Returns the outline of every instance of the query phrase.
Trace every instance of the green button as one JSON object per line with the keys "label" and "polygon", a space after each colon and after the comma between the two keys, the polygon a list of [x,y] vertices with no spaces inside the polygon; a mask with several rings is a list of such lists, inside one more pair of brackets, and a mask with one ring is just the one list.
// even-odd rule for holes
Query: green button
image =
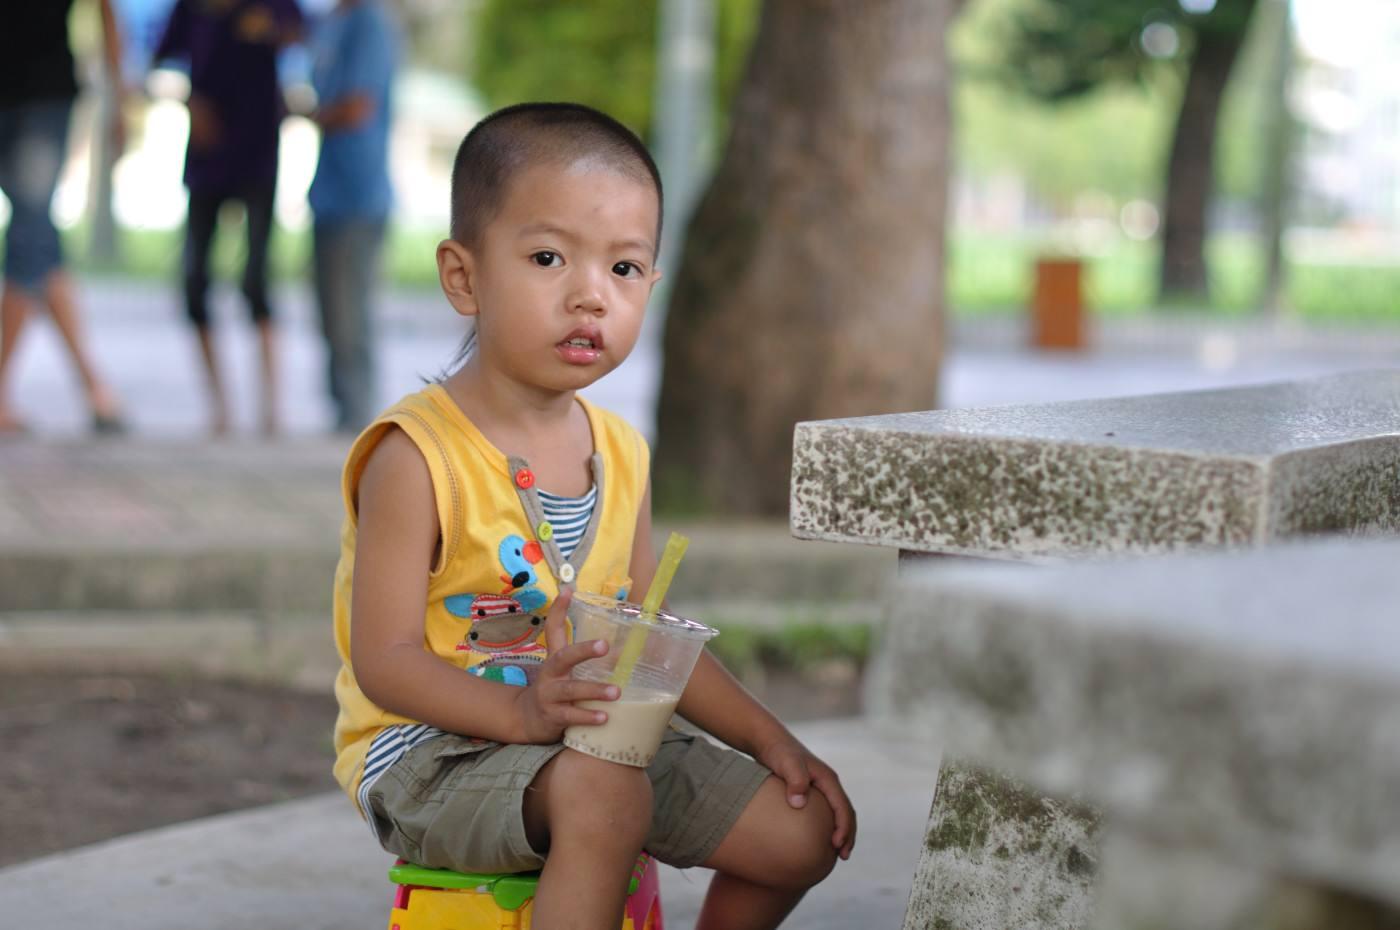
{"label": "green button", "polygon": [[536,531],[538,539],[542,541],[549,541],[553,536],[553,527],[547,520],[539,524]]}

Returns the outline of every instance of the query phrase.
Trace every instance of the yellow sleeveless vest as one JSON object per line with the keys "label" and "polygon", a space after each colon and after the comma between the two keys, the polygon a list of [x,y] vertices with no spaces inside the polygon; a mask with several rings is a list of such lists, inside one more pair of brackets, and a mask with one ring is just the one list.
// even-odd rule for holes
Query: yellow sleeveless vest
{"label": "yellow sleeveless vest", "polygon": [[598,494],[589,526],[568,561],[563,560],[542,510],[528,461],[501,453],[482,435],[439,384],[407,397],[381,415],[354,443],[343,471],[342,486],[347,515],[341,534],[341,552],[334,585],[335,642],[342,664],[334,687],[340,709],[335,729],[335,777],[354,800],[372,738],[389,725],[415,722],[378,708],[358,688],[350,662],[351,589],[356,543],[355,493],[367,459],[392,424],[405,431],[429,465],[441,530],[441,555],[429,575],[424,648],[459,667],[501,681],[524,684],[544,657],[543,618],[561,587],[625,598],[636,525],[649,474],[649,452],[642,436],[622,419],[579,399],[587,414],[594,440],[593,475]]}

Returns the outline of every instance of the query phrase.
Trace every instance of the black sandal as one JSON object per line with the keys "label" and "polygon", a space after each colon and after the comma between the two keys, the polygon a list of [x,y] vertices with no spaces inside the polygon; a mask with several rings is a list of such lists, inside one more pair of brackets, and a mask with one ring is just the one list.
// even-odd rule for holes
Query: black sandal
{"label": "black sandal", "polygon": [[119,414],[93,414],[93,432],[100,436],[116,436],[125,435],[128,431],[126,423]]}

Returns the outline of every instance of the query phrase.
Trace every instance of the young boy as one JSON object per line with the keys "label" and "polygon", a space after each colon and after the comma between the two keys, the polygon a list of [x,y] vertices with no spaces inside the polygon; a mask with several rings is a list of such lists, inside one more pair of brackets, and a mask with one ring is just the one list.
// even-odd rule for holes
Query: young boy
{"label": "young boy", "polygon": [[716,870],[698,925],[706,930],[774,927],[854,844],[855,816],[838,778],[707,654],[701,656],[677,712],[734,750],[672,730],[647,769],[600,760],[560,745],[563,728],[607,719],[574,703],[618,698],[616,686],[570,680],[570,668],[606,648],[599,642],[568,643],[565,614],[573,589],[617,597],[647,590],[654,573],[647,446],[633,428],[575,395],[621,363],[635,344],[652,287],[662,218],[661,180],[647,151],[627,129],[601,113],[573,104],[528,104],[494,113],[467,134],[453,168],[452,237],[438,246],[439,278],[447,300],[476,327],[459,369],[381,415],[352,447],[344,474],[348,517],[336,583],[336,633],[343,664],[338,680],[337,774],[388,850],[420,864],[481,872],[542,868],[532,919],[543,930],[619,927],[629,873],[640,849],[681,868],[700,864]]}

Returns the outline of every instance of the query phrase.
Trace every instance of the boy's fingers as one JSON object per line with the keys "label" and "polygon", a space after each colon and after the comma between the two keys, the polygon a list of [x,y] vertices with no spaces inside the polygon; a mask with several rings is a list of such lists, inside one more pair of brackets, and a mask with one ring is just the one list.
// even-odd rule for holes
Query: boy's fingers
{"label": "boy's fingers", "polygon": [[556,687],[551,692],[550,699],[559,703],[571,703],[583,700],[608,701],[616,700],[620,695],[620,690],[616,685],[573,679],[564,679],[556,683]]}
{"label": "boy's fingers", "polygon": [[606,712],[592,710],[568,705],[559,705],[558,721],[562,726],[583,725],[597,725],[605,722],[607,718]]}
{"label": "boy's fingers", "polygon": [[572,591],[567,589],[560,592],[552,604],[545,618],[544,630],[547,654],[551,656],[565,647],[568,643],[567,629],[565,621],[568,606],[572,598]]}
{"label": "boy's fingers", "polygon": [[572,644],[550,654],[548,661],[552,664],[554,672],[561,676],[567,676],[571,668],[581,662],[604,654],[607,649],[607,644],[600,640],[592,640],[584,642]]}
{"label": "boy's fingers", "polygon": [[800,808],[805,807],[807,800],[807,795],[812,783],[812,779],[805,765],[798,763],[785,766],[782,776],[786,786],[787,801],[792,808]]}
{"label": "boy's fingers", "polygon": [[828,775],[819,772],[813,781],[818,790],[825,796],[833,812],[834,826],[832,841],[842,859],[848,859],[854,846],[856,829],[854,809],[839,781],[834,774]]}

